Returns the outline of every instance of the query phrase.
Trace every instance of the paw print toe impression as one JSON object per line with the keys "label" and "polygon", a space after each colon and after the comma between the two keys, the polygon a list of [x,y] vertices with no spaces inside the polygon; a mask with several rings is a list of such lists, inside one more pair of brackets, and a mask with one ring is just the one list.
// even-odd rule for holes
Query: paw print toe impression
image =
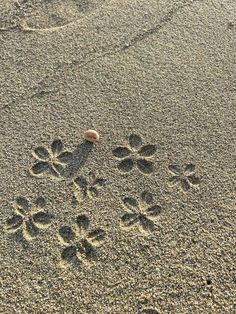
{"label": "paw print toe impression", "polygon": [[143,145],[142,140],[140,136],[132,133],[129,137],[129,142],[127,146],[122,146],[117,148],[113,150],[113,154],[116,158],[120,160],[118,165],[118,169],[122,172],[129,172],[136,167],[141,172],[144,174],[149,174],[153,172],[153,162],[149,159],[155,154],[156,150],[156,146],[151,144]]}
{"label": "paw print toe impression", "polygon": [[32,151],[32,155],[36,158],[37,162],[34,164],[30,170],[31,175],[36,176],[41,176],[48,175],[55,179],[59,179],[63,177],[62,176],[65,166],[72,160],[73,156],[72,152],[67,151],[63,151],[63,145],[62,140],[58,139],[53,141],[50,148],[47,148],[42,146],[38,147]]}
{"label": "paw print toe impression", "polygon": [[97,197],[99,196],[99,192],[106,184],[106,180],[102,178],[96,176],[94,172],[89,172],[87,177],[83,176],[79,176],[75,179],[73,180],[74,194],[75,197],[79,203],[88,198],[92,199]]}
{"label": "paw print toe impression", "polygon": [[200,183],[200,179],[195,175],[196,168],[194,164],[186,164],[184,167],[174,164],[168,166],[169,171],[172,175],[172,177],[170,177],[169,182],[170,186],[179,186],[183,192],[187,192],[191,187],[197,187]]}
{"label": "paw print toe impression", "polygon": [[[72,198],[73,212],[77,210],[73,224],[61,224],[57,233],[60,249],[58,256],[59,266],[63,268],[78,266],[83,267],[96,265],[99,261],[99,252],[103,250],[100,248],[108,235],[101,226],[93,228],[88,212],[99,216],[99,212],[89,211],[88,204],[96,204],[99,211],[99,203],[102,199],[104,190],[110,182],[114,182],[114,192],[110,201],[116,204],[116,187],[123,189],[123,184],[128,184],[128,174],[123,177],[126,182],[119,183],[115,186],[117,182],[116,178],[107,179],[99,176],[96,171],[88,171],[81,173],[80,171],[88,156],[88,143],[84,143],[71,152],[64,149],[61,139],[54,139],[49,147],[39,146],[32,151],[35,161],[28,170],[33,177],[55,180],[51,186],[58,185],[66,190],[70,187]],[[166,206],[156,201],[153,194],[145,189],[138,197],[127,195],[122,199],[123,212],[118,219],[119,232],[126,238],[127,233],[131,236],[141,235],[137,241],[148,240],[147,236],[154,237],[158,231],[157,226],[164,217],[163,210]],[[15,238],[29,244],[36,244],[35,238],[41,236],[55,221],[54,216],[46,210],[47,205],[44,197],[39,197],[32,201],[23,196],[18,196],[13,203],[13,214],[5,222],[3,228],[7,234],[15,234]],[[151,177],[145,175],[151,175],[154,171],[154,156],[157,150],[157,146],[149,143],[143,143],[143,139],[139,135],[132,133],[128,138],[127,144],[115,148],[112,152],[117,161],[117,168],[122,173],[137,172],[142,180],[140,184],[148,186],[147,180]],[[184,165],[172,164],[168,166],[169,177],[168,182],[171,187],[175,186],[185,193],[199,186],[200,180],[196,173],[196,166],[190,162]],[[113,219],[111,208],[107,208],[110,217],[104,220],[99,217],[106,226],[109,219]],[[60,211],[58,218],[63,221],[68,213],[70,209],[67,209],[64,213]],[[147,308],[145,313],[157,313],[157,311]],[[100,215],[104,215],[104,209],[106,201],[101,209]],[[114,169],[106,169],[109,177]],[[90,135],[89,141],[97,140]],[[181,193],[176,193],[178,197],[185,196]],[[101,166],[98,161],[97,170]],[[134,185],[139,185],[138,180]],[[46,191],[49,186],[45,185]],[[130,189],[127,185],[124,188]]]}
{"label": "paw print toe impression", "polygon": [[155,221],[158,217],[162,210],[162,206],[153,204],[153,196],[150,192],[144,191],[141,196],[139,201],[133,197],[126,197],[122,200],[126,210],[125,214],[121,218],[121,227],[126,229],[130,229],[137,226],[141,232],[148,234],[154,231]]}
{"label": "paw print toe impression", "polygon": [[40,230],[48,228],[50,226],[53,216],[42,209],[47,204],[44,198],[40,197],[31,205],[28,200],[24,197],[18,197],[15,201],[13,205],[15,212],[12,217],[7,220],[5,227],[6,231],[10,233],[14,233],[20,231],[25,240],[30,241],[34,239],[38,235]]}
{"label": "paw print toe impression", "polygon": [[73,227],[68,226],[64,226],[60,228],[58,235],[61,244],[65,247],[61,253],[61,257],[60,266],[66,268],[73,265],[76,266],[83,264],[87,265],[91,265],[96,259],[97,249],[105,239],[105,232],[100,228],[90,230],[90,222],[89,218],[85,215],[81,215],[76,218],[75,223]]}

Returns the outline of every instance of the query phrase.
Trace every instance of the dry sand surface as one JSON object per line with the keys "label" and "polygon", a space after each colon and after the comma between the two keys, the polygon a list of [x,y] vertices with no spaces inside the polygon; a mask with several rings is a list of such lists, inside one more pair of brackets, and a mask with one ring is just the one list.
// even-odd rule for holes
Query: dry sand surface
{"label": "dry sand surface", "polygon": [[[0,0],[0,234],[0,313],[7,314],[133,314],[236,314],[236,230],[234,185],[235,173],[234,152],[235,80],[235,52],[236,0],[17,0]],[[101,140],[94,144],[83,139],[83,133],[89,129],[97,130]]]}

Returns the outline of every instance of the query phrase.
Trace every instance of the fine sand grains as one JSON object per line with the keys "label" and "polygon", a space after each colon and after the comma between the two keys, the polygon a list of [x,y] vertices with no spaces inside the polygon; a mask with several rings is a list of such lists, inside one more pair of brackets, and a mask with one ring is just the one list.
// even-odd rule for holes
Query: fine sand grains
{"label": "fine sand grains", "polygon": [[134,1],[62,0],[22,0],[14,1],[2,0],[0,6],[0,189],[0,313],[10,314],[230,314],[235,312],[235,233],[234,144],[233,138],[235,110],[234,75],[232,65],[236,10],[235,1],[161,0]]}

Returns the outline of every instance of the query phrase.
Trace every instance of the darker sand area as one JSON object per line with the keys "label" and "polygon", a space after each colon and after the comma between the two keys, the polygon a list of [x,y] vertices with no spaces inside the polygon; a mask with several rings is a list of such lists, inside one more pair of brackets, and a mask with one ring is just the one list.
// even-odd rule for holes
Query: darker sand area
{"label": "darker sand area", "polygon": [[[0,314],[163,314],[231,314],[236,312],[235,181],[235,53],[236,7],[234,0],[138,0],[134,1],[122,0],[3,0],[0,4],[0,199]],[[98,130],[101,139],[97,145],[83,140],[83,132],[89,129]]]}

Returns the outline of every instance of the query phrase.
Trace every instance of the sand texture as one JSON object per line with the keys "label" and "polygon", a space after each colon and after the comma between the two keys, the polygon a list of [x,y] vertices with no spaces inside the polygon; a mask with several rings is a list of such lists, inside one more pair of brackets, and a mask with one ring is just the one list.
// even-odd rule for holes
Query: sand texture
{"label": "sand texture", "polygon": [[[235,66],[236,0],[7,0],[1,0],[0,5],[0,274],[0,313],[8,314],[236,314],[236,267],[235,156],[236,70]],[[89,129],[95,129],[100,135],[99,144],[85,141],[82,134]]]}

